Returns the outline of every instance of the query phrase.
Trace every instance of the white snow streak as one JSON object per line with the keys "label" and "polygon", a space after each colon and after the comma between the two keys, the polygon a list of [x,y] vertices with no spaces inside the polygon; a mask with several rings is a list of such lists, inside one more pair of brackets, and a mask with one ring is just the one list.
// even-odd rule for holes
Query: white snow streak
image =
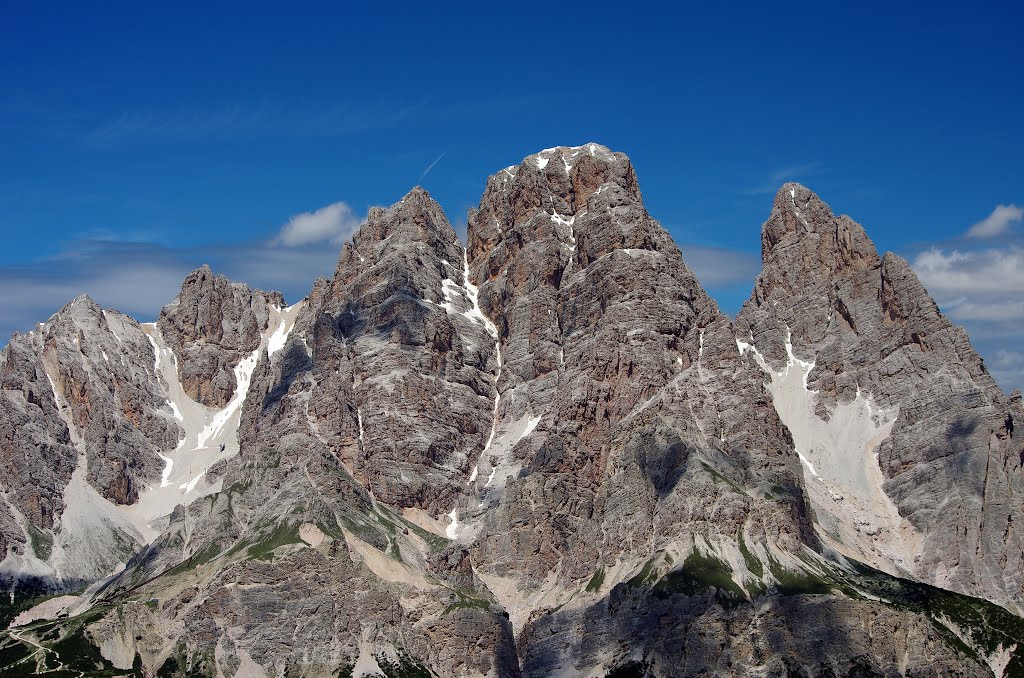
{"label": "white snow streak", "polygon": [[165,466],[162,472],[160,487],[167,487],[170,483],[169,479],[173,469],[174,464],[173,459],[158,452],[158,456],[165,462]]}
{"label": "white snow streak", "polygon": [[281,315],[278,327],[270,337],[267,343],[268,356],[272,356],[284,347],[292,329],[298,314],[291,313],[294,305],[283,310],[277,309]]}
{"label": "white snow streak", "polygon": [[773,371],[753,344],[736,339],[741,354],[751,352],[757,362],[771,377],[769,388],[778,416],[792,434],[795,449],[805,470],[805,486],[816,512],[816,522],[821,525],[820,535],[840,552],[894,574],[911,569],[921,546],[920,535],[899,513],[891,498],[882,490],[885,479],[878,462],[878,447],[889,435],[898,415],[897,411],[882,410],[858,386],[854,398],[847,402],[838,402],[829,409],[827,421],[817,415],[819,393],[808,388],[808,376],[816,364],[813,360],[802,360],[793,353],[791,334],[787,328],[786,340],[787,364],[779,371]]}
{"label": "white snow streak", "polygon": [[446,536],[450,539],[456,539],[459,527],[458,520],[458,511],[456,506],[448,515],[450,522],[446,529]]}
{"label": "white snow streak", "polygon": [[180,485],[178,489],[183,491],[183,494],[187,494],[194,490],[196,486],[205,474],[205,470],[195,477],[188,482]]}
{"label": "white snow streak", "polygon": [[550,220],[556,224],[568,227],[569,231],[569,244],[573,252],[575,252],[577,244],[573,228],[576,216],[566,217],[561,215],[554,211],[553,211]]}
{"label": "white snow streak", "polygon": [[258,348],[253,353],[240,361],[233,369],[236,381],[236,389],[228,403],[222,410],[218,411],[211,422],[199,433],[197,445],[201,448],[205,447],[208,441],[221,433],[228,420],[239,411],[244,403],[250,384],[252,375],[259,358],[260,349]]}

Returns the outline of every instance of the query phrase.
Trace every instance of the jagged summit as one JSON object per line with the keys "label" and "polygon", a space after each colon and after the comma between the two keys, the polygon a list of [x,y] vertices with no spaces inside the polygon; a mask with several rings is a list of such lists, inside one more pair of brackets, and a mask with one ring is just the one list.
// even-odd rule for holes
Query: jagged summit
{"label": "jagged summit", "polygon": [[[738,314],[739,340],[749,343],[769,373],[777,404],[807,462],[806,479],[817,517],[834,549],[890,572],[901,572],[994,599],[1019,611],[1022,601],[1021,576],[994,563],[1019,558],[1021,538],[1003,504],[989,504],[981,487],[1017,487],[1020,460],[992,435],[1006,439],[1011,406],[986,371],[965,332],[942,315],[907,261],[889,252],[881,258],[862,227],[845,216],[836,216],[814,193],[798,184],[787,184],[777,193],[771,214],[763,227],[763,267],[751,296]],[[874,428],[874,437],[857,444],[852,419]],[[848,531],[850,512],[862,525]],[[801,379],[786,380],[797,369]],[[962,488],[950,496],[951,486]]]}
{"label": "jagged summit", "polygon": [[836,216],[827,204],[812,191],[797,183],[787,183],[776,193],[771,214],[762,227],[762,258],[766,269],[771,269],[773,289],[760,288],[766,299],[776,288],[778,294],[786,295],[817,285],[845,273],[879,265],[879,257],[874,245],[861,226],[845,215]]}
{"label": "jagged summit", "polygon": [[373,251],[386,240],[393,239],[392,247],[401,243],[413,241],[441,247],[459,241],[441,207],[423,187],[415,186],[400,200],[389,207],[374,207],[369,210],[367,219],[354,233],[352,243],[358,252]]}
{"label": "jagged summit", "polygon": [[341,251],[333,278],[318,278],[304,301],[284,309],[284,299],[197,268],[152,325],[97,308],[83,323],[71,313],[11,342],[0,356],[0,579],[19,605],[18,591],[88,591],[35,605],[0,642],[0,672],[60,665],[69,671],[140,667],[149,675],[442,675],[446,676],[651,675],[986,675],[1024,667],[1024,622],[1008,613],[1024,605],[1020,399],[998,392],[963,332],[943,318],[905,260],[877,253],[861,227],[797,183],[781,187],[762,230],[763,271],[735,322],[718,311],[665,229],[647,212],[630,158],[591,143],[543,150],[489,177],[462,246],[441,207],[419,186],[390,207],[374,208]]}

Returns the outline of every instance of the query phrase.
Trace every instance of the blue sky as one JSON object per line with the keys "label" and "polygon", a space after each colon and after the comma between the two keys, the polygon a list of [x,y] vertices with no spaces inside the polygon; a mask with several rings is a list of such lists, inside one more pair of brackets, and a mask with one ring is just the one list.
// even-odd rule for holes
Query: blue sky
{"label": "blue sky", "polygon": [[730,314],[746,299],[759,267],[759,230],[779,184],[797,179],[864,225],[879,247],[908,257],[944,310],[966,327],[1004,389],[1024,385],[1024,170],[1022,11],[1013,4],[931,4],[925,10],[882,4],[718,3],[670,10],[618,4],[378,4],[372,8],[323,3],[285,11],[279,4],[95,3],[4,3],[0,16],[0,226],[0,334],[29,329],[79,292],[148,320],[174,295],[184,273],[205,262],[239,280],[303,297],[313,276],[332,272],[339,241],[370,205],[393,203],[420,179],[461,228],[490,174],[542,148],[596,141],[631,155],[650,212],[670,230],[704,283]]}

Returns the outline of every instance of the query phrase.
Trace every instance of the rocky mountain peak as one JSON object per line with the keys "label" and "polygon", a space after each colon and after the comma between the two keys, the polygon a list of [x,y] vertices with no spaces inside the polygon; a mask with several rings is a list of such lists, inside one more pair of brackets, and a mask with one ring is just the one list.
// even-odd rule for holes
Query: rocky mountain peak
{"label": "rocky mountain peak", "polygon": [[360,255],[365,259],[369,254],[374,261],[380,253],[408,244],[420,243],[445,256],[450,256],[453,249],[461,249],[457,236],[440,206],[424,188],[416,186],[399,201],[389,207],[374,207],[369,210],[366,222],[359,227],[353,236],[349,249],[356,249],[346,257],[344,250],[339,260],[339,267],[351,258],[359,259]]}
{"label": "rocky mountain peak", "polygon": [[508,167],[490,177],[478,209],[470,210],[468,249],[473,260],[480,252],[490,250],[501,238],[501,232],[527,224],[540,212],[554,218],[554,226],[533,234],[533,238],[553,235],[564,242],[574,237],[566,222],[585,211],[592,196],[608,191],[628,202],[643,204],[635,171],[628,157],[596,143],[589,143],[581,146],[549,148],[528,156],[517,166]]}
{"label": "rocky mountain peak", "polygon": [[204,266],[189,275],[154,327],[80,299],[0,353],[0,555],[0,578],[44,573],[63,589],[82,588],[130,559],[123,572],[79,598],[43,602],[46,623],[21,627],[0,643],[0,673],[28,651],[39,666],[78,669],[68,639],[124,670],[140,665],[148,675],[602,675],[835,674],[986,675],[1023,661],[1024,627],[989,600],[1019,612],[1024,600],[1020,395],[1000,396],[962,330],[944,319],[905,260],[891,254],[880,257],[861,227],[797,183],[783,186],[762,229],[764,269],[736,322],[719,312],[668,234],[646,210],[630,159],[599,144],[545,149],[489,177],[463,248],[440,206],[419,186],[389,207],[374,208],[340,253],[334,277],[316,279],[306,300],[284,310],[281,296],[233,283]]}
{"label": "rocky mountain peak", "polygon": [[177,357],[179,377],[186,393],[199,403],[211,407],[223,408],[234,392],[236,381],[233,368],[260,345],[261,337],[268,324],[270,308],[282,308],[286,302],[280,292],[263,292],[239,283],[232,283],[227,277],[216,274],[205,264],[186,276],[176,298],[162,309],[157,325],[162,336]]}
{"label": "rocky mountain peak", "polygon": [[[983,576],[1001,569],[993,563],[1019,555],[1020,538],[1004,503],[991,503],[984,492],[1018,485],[1020,477],[1006,462],[1020,457],[1012,449],[1007,403],[962,329],[945,318],[906,260],[890,252],[881,257],[861,226],[846,216],[836,216],[816,194],[798,184],[786,184],[778,193],[762,232],[763,267],[752,295],[737,316],[739,339],[766,371],[775,404],[805,463],[805,477],[820,530],[837,550],[888,572],[903,572],[1001,602],[1020,600],[1020,584],[1016,575]],[[847,520],[851,512],[862,522],[852,530]],[[854,431],[866,431],[874,437],[859,439]],[[987,521],[978,512],[988,501]],[[951,496],[947,489],[954,486],[963,490]]]}
{"label": "rocky mountain peak", "polygon": [[800,289],[818,286],[846,273],[878,266],[879,258],[877,251],[861,226],[845,215],[836,216],[825,202],[811,190],[797,183],[790,182],[782,186],[774,198],[772,212],[762,227],[762,255],[765,271],[762,275],[772,286],[760,288],[766,297],[775,291],[786,296]]}

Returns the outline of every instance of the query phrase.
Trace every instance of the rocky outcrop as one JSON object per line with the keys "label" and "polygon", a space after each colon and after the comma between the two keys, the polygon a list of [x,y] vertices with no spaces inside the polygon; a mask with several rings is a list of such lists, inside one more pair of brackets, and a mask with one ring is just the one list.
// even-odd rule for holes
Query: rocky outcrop
{"label": "rocky outcrop", "polygon": [[180,429],[167,402],[167,393],[155,375],[153,347],[137,322],[119,313],[102,310],[84,295],[74,300],[29,334],[15,336],[0,355],[3,406],[0,410],[0,483],[10,519],[3,521],[7,546],[4,575],[11,578],[34,577],[54,585],[63,580],[73,586],[85,578],[102,576],[138,548],[138,534],[122,520],[102,530],[104,535],[92,533],[105,506],[133,504],[146,484],[160,475],[159,451],[176,446]]}
{"label": "rocky outcrop", "polygon": [[[496,437],[483,454],[467,517],[487,506],[474,550],[478,568],[524,589],[542,587],[557,570],[559,586],[575,591],[602,568],[638,567],[660,549],[687,543],[696,532],[735,546],[738,536],[749,530],[755,542],[791,552],[814,540],[807,520],[799,465],[782,427],[759,386],[758,374],[743,367],[728,322],[698,283],[668,234],[645,211],[631,162],[624,156],[596,144],[546,150],[492,176],[479,207],[469,215],[470,267],[480,287],[481,308],[497,325],[503,362],[498,388]],[[717,482],[708,469],[763,497],[767,487],[785,488],[761,502]],[[527,560],[516,555],[525,551],[538,554]]]}
{"label": "rocky outcrop", "polygon": [[310,330],[306,338],[310,351],[312,387],[310,413],[312,424],[343,466],[379,500],[397,508],[418,507],[434,514],[449,506],[485,441],[491,417],[497,356],[487,322],[475,306],[475,291],[466,284],[463,248],[441,209],[423,189],[415,189],[390,209],[371,209],[366,222],[341,251],[335,276],[321,297],[316,288],[310,302]]}
{"label": "rocky outcrop", "polygon": [[179,379],[186,393],[194,400],[208,407],[221,408],[229,402],[237,385],[233,369],[241,360],[259,347],[262,335],[268,326],[270,307],[282,308],[285,303],[280,293],[254,290],[243,284],[233,283],[225,277],[215,274],[205,265],[187,276],[177,297],[162,310],[157,324],[162,335],[177,357]]}
{"label": "rocky outcrop", "polygon": [[[1013,425],[1024,413],[997,388],[963,330],[946,320],[905,260],[890,253],[880,256],[860,225],[845,216],[836,216],[814,193],[796,183],[780,188],[761,236],[764,268],[737,319],[737,338],[750,343],[776,375],[790,367],[806,372],[805,385],[780,396],[791,409],[796,399],[806,399],[809,406],[786,422],[808,441],[802,452],[818,472],[805,474],[822,524],[837,526],[822,532],[842,533],[834,546],[874,565],[1020,609],[1024,601],[1024,544],[1015,517],[1024,508],[1020,441],[1014,438]],[[874,434],[851,446],[856,434],[829,442],[829,434],[857,424]],[[854,530],[837,523],[856,519]],[[859,494],[872,506],[856,506]]]}

